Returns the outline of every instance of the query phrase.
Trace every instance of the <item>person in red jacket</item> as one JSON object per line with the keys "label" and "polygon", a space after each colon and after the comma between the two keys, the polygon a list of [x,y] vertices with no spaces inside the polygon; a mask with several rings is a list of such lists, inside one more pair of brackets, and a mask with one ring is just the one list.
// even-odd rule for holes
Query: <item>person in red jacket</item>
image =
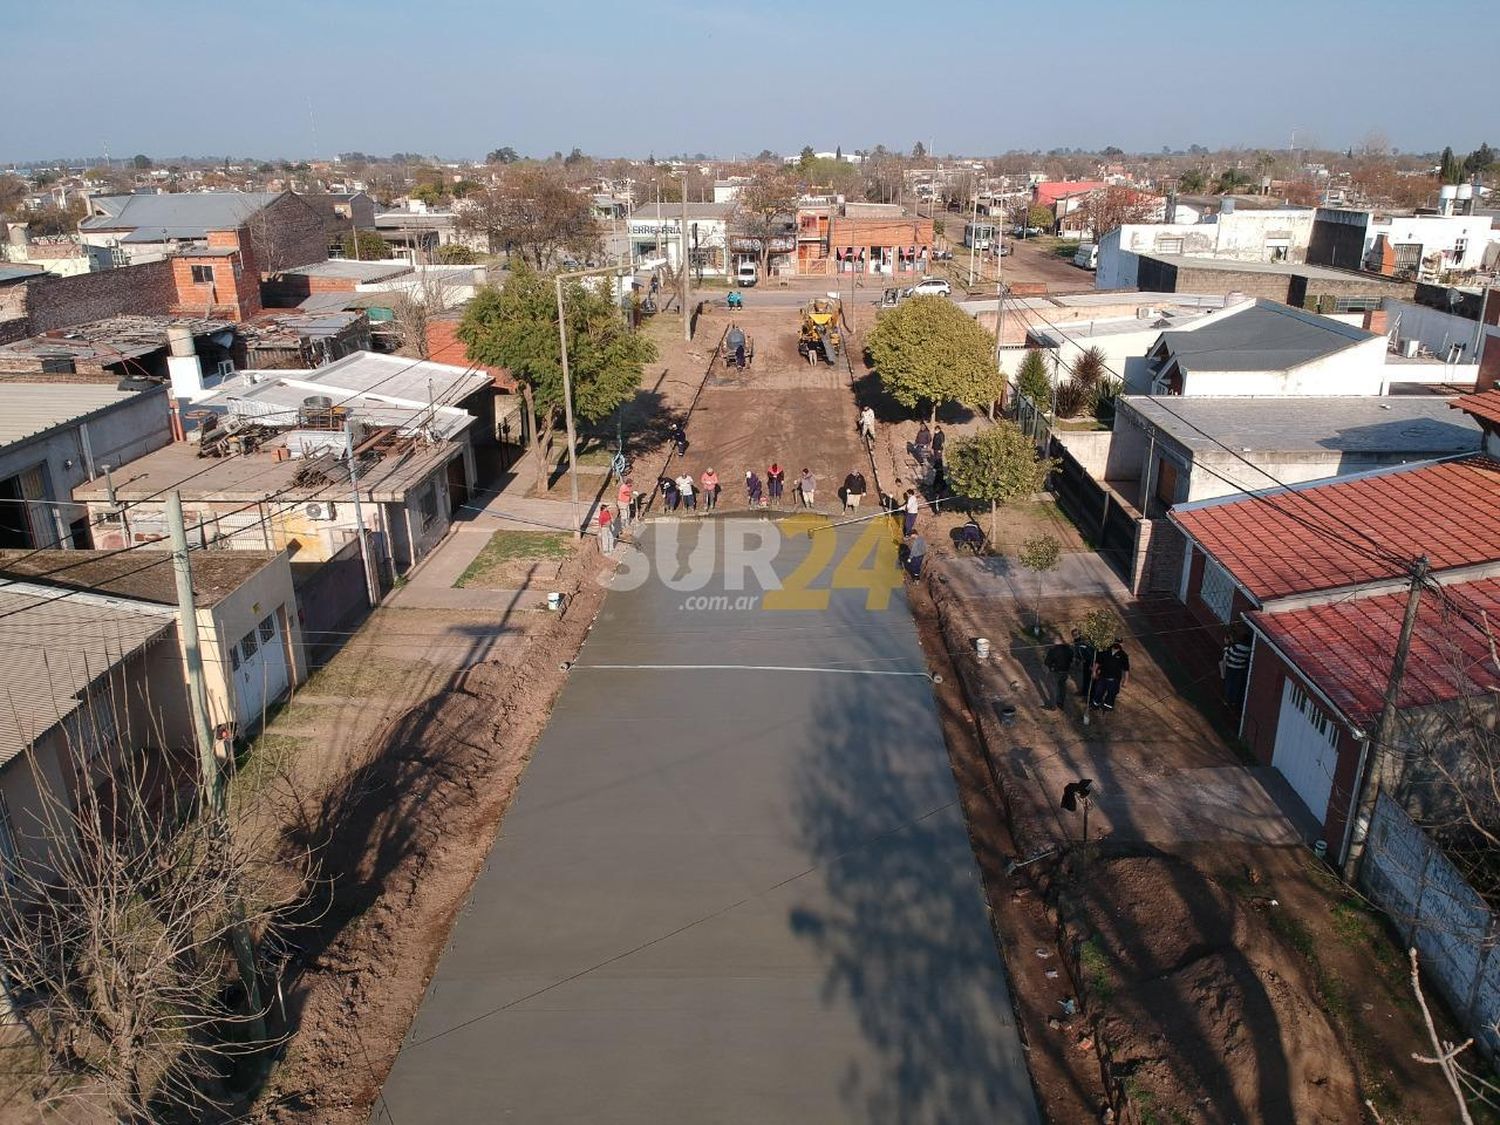
{"label": "person in red jacket", "polygon": [[611,555],[615,545],[615,537],[613,525],[613,516],[607,504],[601,504],[597,519],[601,554]]}

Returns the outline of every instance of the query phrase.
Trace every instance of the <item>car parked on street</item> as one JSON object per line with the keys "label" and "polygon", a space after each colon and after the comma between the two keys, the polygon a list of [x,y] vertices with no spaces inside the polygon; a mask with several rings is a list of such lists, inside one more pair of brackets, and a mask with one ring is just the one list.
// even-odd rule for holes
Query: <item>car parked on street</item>
{"label": "car parked on street", "polygon": [[945,296],[950,296],[952,292],[952,286],[946,279],[938,278],[926,278],[911,287],[906,294],[912,296],[932,295]]}

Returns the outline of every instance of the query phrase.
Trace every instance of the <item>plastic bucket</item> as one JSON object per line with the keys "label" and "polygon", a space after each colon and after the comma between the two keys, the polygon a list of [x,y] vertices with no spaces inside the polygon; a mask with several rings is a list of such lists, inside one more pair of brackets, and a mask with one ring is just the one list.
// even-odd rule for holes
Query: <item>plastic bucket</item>
{"label": "plastic bucket", "polygon": [[982,661],[988,659],[991,651],[991,644],[989,639],[984,637],[979,637],[974,639],[974,647],[976,658]]}
{"label": "plastic bucket", "polygon": [[562,608],[564,599],[564,595],[559,592],[549,592],[547,598],[547,610],[554,612],[559,612]]}

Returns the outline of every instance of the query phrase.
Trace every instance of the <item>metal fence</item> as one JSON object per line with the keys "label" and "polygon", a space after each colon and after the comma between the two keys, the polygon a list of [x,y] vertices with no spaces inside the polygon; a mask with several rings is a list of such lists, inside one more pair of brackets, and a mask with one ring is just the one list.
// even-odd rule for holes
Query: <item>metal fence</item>
{"label": "metal fence", "polygon": [[1408,946],[1417,948],[1426,972],[1481,1050],[1492,1062],[1500,1057],[1500,1039],[1493,1027],[1500,1018],[1500,955],[1496,955],[1497,916],[1429,837],[1390,796],[1381,794],[1374,812],[1359,879],[1366,893],[1388,913]]}

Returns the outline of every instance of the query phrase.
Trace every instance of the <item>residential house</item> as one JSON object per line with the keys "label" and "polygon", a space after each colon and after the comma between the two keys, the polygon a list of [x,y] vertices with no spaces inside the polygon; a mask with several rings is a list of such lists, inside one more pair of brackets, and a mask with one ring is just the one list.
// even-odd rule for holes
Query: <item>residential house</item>
{"label": "residential house", "polygon": [[86,247],[75,234],[32,236],[26,221],[7,222],[0,219],[0,259],[16,266],[32,266],[51,274],[67,276],[110,268],[113,263],[111,254],[107,249]]}
{"label": "residential house", "polygon": [[826,207],[805,207],[798,209],[795,243],[797,273],[809,275],[869,274],[886,276],[898,281],[915,282],[927,271],[932,258],[934,230],[931,218],[903,214],[902,208],[893,204],[836,203]]}
{"label": "residential house", "polygon": [[[262,550],[223,551],[194,549],[189,557],[210,722],[233,722],[243,729],[259,727],[265,711],[308,675],[300,615],[287,553]],[[175,612],[178,600],[171,552],[144,548],[127,552],[96,550],[0,551],[0,593],[23,586],[44,587],[67,603],[80,593],[113,599],[125,606],[144,605],[143,613],[152,619]],[[178,692],[185,677],[184,655],[177,672]]]}
{"label": "residential house", "polygon": [[[1361,777],[1371,761],[1370,733],[1382,707],[1408,593],[1411,566],[1420,558],[1428,560],[1432,580],[1442,591],[1424,596],[1410,657],[1396,700],[1402,730],[1430,728],[1472,694],[1492,700],[1500,674],[1490,663],[1488,639],[1475,624],[1500,609],[1500,462],[1480,454],[1174,507],[1169,516],[1186,541],[1178,596],[1198,622],[1221,635],[1226,626],[1242,619],[1255,635],[1249,679],[1239,731],[1255,758],[1280,770],[1315,819],[1331,854],[1340,859],[1350,843]],[[1384,737],[1399,746],[1405,736],[1388,730]]]}
{"label": "residential house", "polygon": [[1097,289],[1136,288],[1140,254],[1187,256],[1232,261],[1302,263],[1306,258],[1315,212],[1310,208],[1279,208],[1258,210],[1232,210],[1205,217],[1201,222],[1147,223],[1128,223],[1104,234],[1098,241],[1099,255],[1095,283]]}
{"label": "residential house", "polygon": [[1407,279],[1436,280],[1446,274],[1474,272],[1484,267],[1488,246],[1500,238],[1487,215],[1380,215],[1367,211],[1324,207],[1316,211],[1307,259],[1309,263],[1353,269],[1363,268],[1379,274]]}
{"label": "residential house", "polygon": [[126,393],[108,386],[7,382],[0,386],[0,523],[0,548],[89,547],[88,509],[72,502],[72,489],[89,480],[106,476],[106,471],[171,443],[167,392],[162,388]]}
{"label": "residential house", "polygon": [[[682,234],[684,205],[680,203],[652,204],[638,206],[625,222],[625,232],[629,244],[631,261],[643,269],[650,263],[663,263],[675,270],[682,256]],[[730,229],[736,206],[731,202],[720,203],[688,202],[686,208],[689,253],[696,275],[720,277],[731,273]],[[758,253],[747,249],[741,252],[749,257],[753,252],[758,263]]]}
{"label": "residential house", "polygon": [[[289,550],[293,564],[324,563],[346,557],[362,526],[382,582],[405,574],[437,544],[476,485],[474,415],[446,403],[471,401],[481,409],[492,396],[490,377],[458,368],[359,352],[326,367],[308,371],[242,372],[184,411],[187,437],[119,468],[111,481],[96,479],[73,490],[75,500],[88,505],[94,544],[108,549],[155,541],[166,535],[163,496],[177,489],[205,541],[233,549]],[[489,417],[479,426],[478,441],[492,442]],[[356,456],[351,465],[348,449],[352,439]]]}
{"label": "residential house", "polygon": [[133,264],[161,259],[181,250],[213,245],[209,233],[247,229],[251,236],[243,251],[246,263],[263,272],[271,273],[327,258],[328,236],[324,212],[297,195],[285,192],[210,192],[97,196],[90,198],[90,214],[79,222],[79,236],[84,244],[113,250],[116,264]]}

